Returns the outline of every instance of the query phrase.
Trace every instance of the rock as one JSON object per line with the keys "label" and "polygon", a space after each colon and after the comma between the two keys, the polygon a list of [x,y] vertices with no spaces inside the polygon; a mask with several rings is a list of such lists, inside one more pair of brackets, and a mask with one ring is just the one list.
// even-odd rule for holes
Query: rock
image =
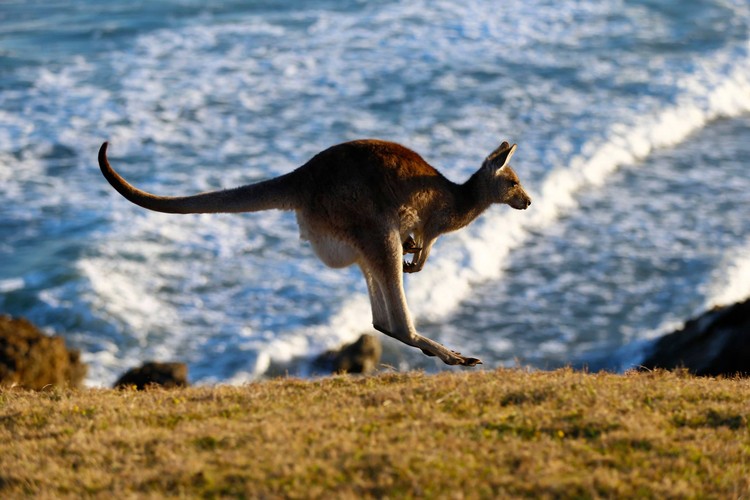
{"label": "rock", "polygon": [[743,302],[728,306],[716,307],[689,321],[684,325],[683,329],[664,336],[657,341],[653,350],[641,364],[646,368],[673,368],[684,367],[689,371],[698,375],[716,376],[750,375],[750,298]]}
{"label": "rock", "polygon": [[188,387],[188,369],[186,363],[172,362],[159,362],[149,361],[139,367],[130,369],[118,379],[114,386],[116,388],[136,386],[137,390],[142,390],[151,385],[161,386],[165,388],[184,387]]}
{"label": "rock", "polygon": [[314,365],[319,368],[332,372],[339,373],[368,373],[374,371],[379,363],[382,352],[381,344],[378,338],[369,334],[362,334],[358,340],[351,344],[347,344],[336,350],[330,350],[321,355],[315,360]]}
{"label": "rock", "polygon": [[49,385],[80,387],[87,372],[87,366],[80,360],[80,351],[67,349],[64,339],[58,336],[48,336],[23,317],[15,319],[5,315],[0,315],[0,385],[16,385],[29,389],[40,390]]}

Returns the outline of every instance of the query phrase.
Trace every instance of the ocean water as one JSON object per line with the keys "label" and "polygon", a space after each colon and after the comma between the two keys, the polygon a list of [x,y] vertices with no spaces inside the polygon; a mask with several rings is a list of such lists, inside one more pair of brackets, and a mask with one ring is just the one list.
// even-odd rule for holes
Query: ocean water
{"label": "ocean water", "polygon": [[[134,184],[161,195],[182,194],[241,185],[289,172],[329,145],[357,138],[378,137],[410,146],[454,181],[464,181],[502,140],[520,145],[512,163],[535,202],[524,213],[496,205],[469,227],[439,239],[423,272],[406,276],[407,297],[420,332],[484,362],[484,368],[520,365],[546,369],[566,365],[621,370],[638,363],[649,341],[711,305],[737,301],[750,295],[750,8],[745,0],[521,1],[443,0],[226,2],[168,1],[8,1],[0,3],[0,312],[27,317],[83,351],[91,385],[108,385],[125,369],[147,359],[187,361],[193,382],[240,382],[275,373],[310,375],[309,360],[324,350],[372,330],[365,285],[357,269],[327,270],[299,238],[292,213],[181,216],[152,213],[130,204],[114,192],[99,173],[95,156],[102,141],[110,141],[110,161]],[[449,369],[415,350],[386,339],[384,361],[395,369]]]}

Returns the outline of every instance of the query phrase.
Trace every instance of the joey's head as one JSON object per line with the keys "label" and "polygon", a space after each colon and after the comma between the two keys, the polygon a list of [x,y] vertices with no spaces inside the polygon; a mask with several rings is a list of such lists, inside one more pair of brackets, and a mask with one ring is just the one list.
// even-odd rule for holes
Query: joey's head
{"label": "joey's head", "polygon": [[507,204],[513,208],[521,210],[526,209],[531,203],[531,198],[524,190],[515,171],[509,165],[510,160],[517,148],[516,143],[511,146],[508,142],[504,142],[484,160],[481,170],[485,176],[485,181],[489,191],[488,195],[493,203]]}

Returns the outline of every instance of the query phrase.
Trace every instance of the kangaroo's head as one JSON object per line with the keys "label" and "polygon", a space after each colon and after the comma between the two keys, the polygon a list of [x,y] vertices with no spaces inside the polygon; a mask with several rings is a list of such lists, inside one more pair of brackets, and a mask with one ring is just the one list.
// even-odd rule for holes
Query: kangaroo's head
{"label": "kangaroo's head", "polygon": [[525,191],[522,186],[517,175],[509,164],[511,158],[517,148],[516,143],[511,146],[508,142],[504,142],[485,159],[482,166],[482,170],[489,179],[488,185],[490,189],[490,196],[493,203],[498,203],[507,204],[516,209],[526,209],[531,203],[531,198]]}

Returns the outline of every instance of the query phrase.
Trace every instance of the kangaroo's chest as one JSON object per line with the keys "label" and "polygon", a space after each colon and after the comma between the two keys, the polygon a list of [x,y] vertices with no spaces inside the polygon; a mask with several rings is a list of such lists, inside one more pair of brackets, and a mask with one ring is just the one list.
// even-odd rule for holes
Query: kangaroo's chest
{"label": "kangaroo's chest", "polygon": [[418,210],[414,207],[402,206],[399,211],[399,215],[400,235],[405,236],[412,232],[421,228],[422,224],[422,217]]}

